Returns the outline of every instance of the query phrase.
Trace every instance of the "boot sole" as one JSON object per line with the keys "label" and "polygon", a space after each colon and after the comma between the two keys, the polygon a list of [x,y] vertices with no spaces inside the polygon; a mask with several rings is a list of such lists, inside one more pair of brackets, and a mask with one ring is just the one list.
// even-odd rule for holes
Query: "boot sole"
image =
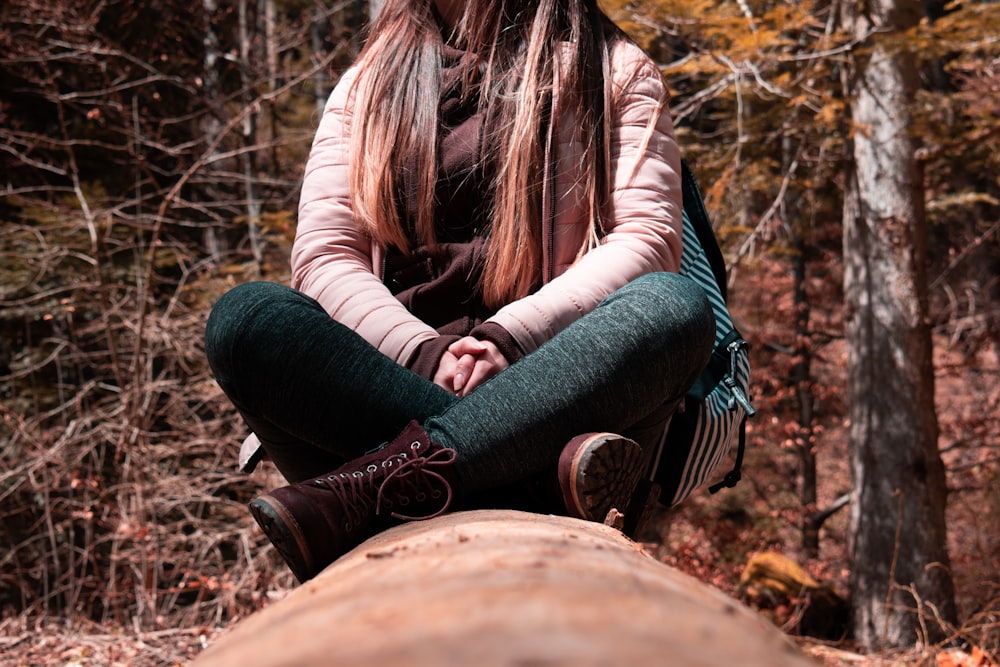
{"label": "boot sole", "polygon": [[602,433],[591,435],[579,449],[573,459],[570,470],[570,499],[573,506],[569,508],[581,518],[592,521],[604,522],[612,508],[626,515],[630,509],[630,504],[642,476],[643,453],[641,448],[635,441],[612,434]]}
{"label": "boot sole", "polygon": [[255,499],[249,503],[249,509],[253,517],[269,540],[281,556],[299,582],[303,583],[315,575],[313,557],[308,548],[304,533],[290,512],[274,497],[267,495]]}

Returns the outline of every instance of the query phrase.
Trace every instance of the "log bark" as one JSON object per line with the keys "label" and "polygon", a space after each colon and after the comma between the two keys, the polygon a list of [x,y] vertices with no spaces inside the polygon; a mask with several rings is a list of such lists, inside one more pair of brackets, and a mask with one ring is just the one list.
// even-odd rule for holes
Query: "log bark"
{"label": "log bark", "polygon": [[567,518],[506,511],[478,511],[452,514],[428,521],[403,525],[372,538],[283,599],[237,625],[194,661],[192,667],[363,665],[449,666],[528,665],[725,665],[793,667],[812,665],[777,628],[720,592],[651,558],[637,545],[609,527]]}

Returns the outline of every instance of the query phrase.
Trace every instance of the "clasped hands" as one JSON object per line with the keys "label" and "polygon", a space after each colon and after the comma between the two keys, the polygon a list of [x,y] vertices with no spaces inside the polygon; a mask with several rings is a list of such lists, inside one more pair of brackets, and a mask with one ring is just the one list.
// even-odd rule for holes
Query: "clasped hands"
{"label": "clasped hands", "polygon": [[450,392],[459,396],[464,396],[492,377],[509,366],[507,360],[494,343],[467,336],[450,345],[439,362],[433,382]]}

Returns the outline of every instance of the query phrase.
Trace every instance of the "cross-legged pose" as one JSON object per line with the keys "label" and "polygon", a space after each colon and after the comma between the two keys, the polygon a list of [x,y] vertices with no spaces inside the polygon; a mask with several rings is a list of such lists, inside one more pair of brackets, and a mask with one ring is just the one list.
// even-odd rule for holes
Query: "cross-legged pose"
{"label": "cross-legged pose", "polygon": [[217,380],[253,431],[240,457],[246,470],[266,455],[290,483],[251,502],[252,514],[301,582],[309,579],[346,551],[388,526],[461,508],[504,507],[556,511],[600,522],[610,511],[637,512],[639,481],[677,403],[707,364],[715,336],[713,313],[700,287],[677,273],[681,251],[680,158],[667,108],[667,91],[655,64],[601,13],[595,0],[385,0],[359,59],[340,79],[325,109],[306,168],[292,259],[292,286],[250,282],[221,297],[207,322],[206,349]]}

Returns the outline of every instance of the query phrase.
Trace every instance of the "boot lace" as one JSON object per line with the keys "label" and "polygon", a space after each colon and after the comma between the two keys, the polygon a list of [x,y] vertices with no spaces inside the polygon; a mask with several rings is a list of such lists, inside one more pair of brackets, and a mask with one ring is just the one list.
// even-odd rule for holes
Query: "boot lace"
{"label": "boot lace", "polygon": [[[427,455],[418,455],[419,442],[415,441],[410,445],[415,456],[411,457],[404,453],[390,456],[379,464],[371,463],[363,470],[344,472],[315,480],[316,484],[334,493],[344,513],[346,531],[365,523],[370,516],[374,505],[374,514],[379,515],[390,509],[389,516],[402,521],[410,521],[430,519],[445,513],[453,501],[453,491],[450,483],[438,470],[451,465],[457,457],[456,450],[448,448],[441,448]],[[420,508],[429,499],[440,499],[443,495],[444,500],[438,509],[428,513],[409,515],[392,509],[398,505],[404,507],[414,503]]]}
{"label": "boot lace", "polygon": [[376,513],[381,513],[384,504],[390,508],[397,503],[404,506],[408,505],[412,500],[421,505],[427,501],[428,497],[435,500],[446,496],[439,509],[435,511],[411,516],[394,511],[390,512],[390,516],[397,519],[407,521],[430,519],[445,513],[450,506],[453,498],[453,491],[447,479],[435,469],[450,466],[458,456],[454,449],[442,448],[427,455],[404,460],[387,475],[379,487],[377,496]]}

